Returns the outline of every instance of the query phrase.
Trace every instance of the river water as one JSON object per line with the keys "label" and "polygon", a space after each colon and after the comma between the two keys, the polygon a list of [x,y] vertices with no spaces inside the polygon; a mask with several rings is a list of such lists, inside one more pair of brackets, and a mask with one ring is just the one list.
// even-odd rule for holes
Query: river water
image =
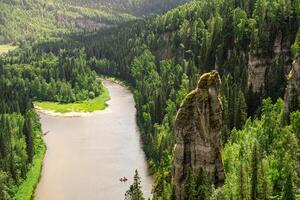
{"label": "river water", "polygon": [[[149,174],[144,153],[142,149],[139,132],[136,122],[136,112],[133,97],[129,90],[115,83],[105,80],[104,83],[110,92],[111,100],[108,101],[109,107],[103,111],[80,117],[62,117],[40,114],[43,132],[50,131],[44,138],[47,148],[40,182],[35,192],[35,200],[122,200],[126,191],[132,182],[135,169],[138,169],[142,182],[143,190],[146,197],[149,197],[151,191],[152,179]],[[124,176],[129,179],[126,183],[122,183],[118,180]]]}

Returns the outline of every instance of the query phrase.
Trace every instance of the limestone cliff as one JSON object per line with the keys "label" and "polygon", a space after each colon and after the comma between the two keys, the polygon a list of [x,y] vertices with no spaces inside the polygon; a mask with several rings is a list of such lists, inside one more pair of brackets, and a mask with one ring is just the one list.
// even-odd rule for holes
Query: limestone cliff
{"label": "limestone cliff", "polygon": [[249,55],[248,68],[248,86],[252,88],[253,92],[260,93],[260,92],[265,93],[265,85],[266,81],[275,81],[276,77],[274,77],[274,73],[277,74],[278,68],[283,66],[283,71],[287,74],[291,67],[291,62],[290,43],[287,39],[283,37],[282,33],[278,33],[275,40],[273,45],[270,50],[266,51],[266,50],[259,49],[251,51]]}
{"label": "limestone cliff", "polygon": [[221,83],[219,75],[217,71],[212,71],[201,76],[196,89],[186,96],[177,114],[175,122],[175,129],[176,143],[173,154],[173,159],[172,181],[175,186],[177,199],[182,199],[184,185],[189,170],[196,174],[200,168],[204,169],[211,178],[213,182],[216,186],[222,185],[224,181],[224,170],[220,153],[221,147],[222,106],[220,99],[220,85]]}
{"label": "limestone cliff", "polygon": [[297,109],[300,109],[300,104],[299,106],[300,98],[300,57],[298,57],[294,62],[292,66],[292,68],[288,76],[288,85],[286,89],[285,98],[285,113],[288,113]]}

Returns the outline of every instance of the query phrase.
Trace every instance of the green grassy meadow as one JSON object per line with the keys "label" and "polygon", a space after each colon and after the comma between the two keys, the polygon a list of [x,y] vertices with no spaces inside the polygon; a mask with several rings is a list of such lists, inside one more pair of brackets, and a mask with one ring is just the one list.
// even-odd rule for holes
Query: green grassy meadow
{"label": "green grassy meadow", "polygon": [[110,98],[109,92],[108,91],[105,87],[101,95],[93,99],[86,100],[81,102],[70,103],[64,104],[65,103],[51,102],[36,102],[35,105],[36,106],[40,109],[44,110],[51,111],[58,113],[78,112],[91,112],[99,110],[103,110],[107,107],[107,103],[106,103]]}

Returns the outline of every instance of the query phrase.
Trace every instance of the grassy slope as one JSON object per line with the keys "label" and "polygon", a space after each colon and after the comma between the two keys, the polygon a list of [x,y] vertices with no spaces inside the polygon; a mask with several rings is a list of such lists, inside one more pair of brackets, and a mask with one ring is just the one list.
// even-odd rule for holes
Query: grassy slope
{"label": "grassy slope", "polygon": [[43,110],[46,110],[55,112],[59,113],[78,112],[91,112],[99,110],[103,110],[107,107],[106,100],[107,102],[110,98],[107,88],[105,88],[102,94],[99,96],[93,99],[87,100],[80,102],[65,104],[54,102],[36,102],[35,105],[36,106]]}

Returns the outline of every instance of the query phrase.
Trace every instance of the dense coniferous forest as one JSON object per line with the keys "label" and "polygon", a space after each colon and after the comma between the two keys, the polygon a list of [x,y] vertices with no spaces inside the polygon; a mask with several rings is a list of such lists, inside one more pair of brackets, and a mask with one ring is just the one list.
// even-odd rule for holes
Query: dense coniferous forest
{"label": "dense coniferous forest", "polygon": [[[3,58],[0,66],[2,102],[1,110],[2,134],[5,139],[1,148],[3,161],[0,166],[3,176],[0,188],[5,188],[0,195],[8,199],[14,192],[8,189],[13,185],[18,185],[20,179],[24,178],[27,168],[26,163],[30,163],[34,154],[35,132],[39,131],[38,121],[32,109],[32,100],[43,100],[63,102],[71,102],[95,97],[101,93],[101,84],[97,81],[95,72],[102,75],[113,76],[126,82],[132,87],[137,109],[137,117],[148,162],[155,177],[153,188],[153,199],[175,199],[173,186],[171,181],[172,161],[172,153],[175,142],[174,129],[174,121],[178,110],[185,97],[197,84],[199,75],[210,70],[215,69],[219,71],[222,81],[221,91],[223,107],[223,120],[222,135],[223,147],[221,151],[225,172],[225,184],[221,187],[215,188],[204,170],[200,170],[198,174],[189,174],[184,191],[184,199],[281,199],[288,200],[297,199],[299,195],[299,162],[300,120],[299,101],[297,97],[288,104],[289,110],[285,110],[287,103],[284,99],[289,80],[288,75],[300,52],[300,31],[299,33],[300,2],[295,0],[195,0],[189,3],[174,9],[162,15],[123,24],[117,27],[86,34],[75,34],[55,40],[21,46],[20,50]],[[140,192],[140,180],[136,171],[134,182],[126,194],[127,199],[142,199]],[[19,127],[16,132],[9,132],[11,126]],[[11,147],[12,143],[21,150],[15,151]],[[264,69],[257,72],[257,68]],[[15,161],[12,157],[19,159]]]}
{"label": "dense coniferous forest", "polygon": [[37,115],[33,109],[32,101],[28,96],[25,88],[20,85],[16,85],[4,76],[4,67],[2,62],[0,65],[0,74],[1,102],[0,111],[1,121],[0,119],[1,129],[0,133],[1,137],[1,142],[0,146],[1,150],[0,163],[0,199],[11,199],[18,193],[18,189],[16,186],[20,185],[26,177],[27,173],[33,166],[33,159],[37,157],[43,157],[44,152],[45,150],[44,145],[41,139],[41,130],[39,120]]}
{"label": "dense coniferous forest", "polygon": [[[0,81],[1,101],[0,105],[1,117],[0,123],[1,125],[0,134],[1,138],[0,147],[1,151],[0,164],[0,186],[1,190],[0,195],[0,199],[30,199],[34,189],[35,185],[39,179],[40,167],[36,162],[42,162],[45,149],[43,142],[41,138],[42,134],[38,116],[33,108],[33,101],[50,101],[64,103],[76,102],[94,98],[100,95],[103,91],[103,87],[95,72],[91,70],[86,61],[86,55],[82,49],[66,50],[61,50],[57,56],[50,54],[43,54],[39,55],[33,52],[30,47],[23,47],[27,51],[21,50],[17,51],[10,55],[7,55],[1,58],[0,67]],[[25,180],[32,179],[28,185]],[[30,170],[34,175],[28,176]]]}
{"label": "dense coniferous forest", "polygon": [[[218,199],[259,199],[280,198],[287,199],[284,195],[296,195],[295,186],[297,182],[296,170],[298,145],[297,138],[298,130],[294,128],[299,120],[299,113],[295,113],[288,117],[283,116],[284,103],[278,98],[284,98],[285,89],[287,85],[286,77],[292,64],[298,53],[298,44],[296,39],[298,27],[298,13],[299,5],[297,1],[281,0],[277,1],[259,0],[247,1],[195,1],[170,11],[163,15],[143,21],[126,24],[120,28],[107,30],[84,38],[75,36],[59,44],[41,45],[37,48],[47,51],[57,52],[57,48],[68,48],[69,44],[73,46],[84,46],[93,69],[99,73],[117,77],[133,85],[136,104],[138,112],[138,122],[141,128],[145,151],[152,169],[156,176],[156,180],[153,191],[158,199],[169,199],[172,195],[172,188],[170,180],[172,153],[174,142],[173,126],[176,113],[184,97],[196,85],[198,74],[216,68],[222,75],[222,98],[224,109],[223,143],[224,148],[222,152],[226,174],[226,181],[224,187],[215,191],[208,189],[208,195]],[[251,56],[259,62],[266,62],[266,71],[259,89],[255,90],[250,80],[256,78],[250,76]],[[277,52],[273,50],[278,44],[282,52]],[[289,121],[291,125],[284,126],[284,120]],[[197,199],[197,195],[185,199]],[[195,187],[193,180],[190,184]],[[186,193],[191,195],[193,190]],[[198,191],[197,186],[193,191]]]}
{"label": "dense coniferous forest", "polygon": [[84,100],[89,98],[93,98],[100,95],[102,85],[96,78],[96,73],[92,71],[86,62],[86,57],[83,50],[75,49],[68,51],[61,51],[57,57],[51,54],[34,57],[30,58],[26,57],[27,63],[23,59],[25,55],[13,56],[4,61],[3,73],[8,85],[18,85],[27,91],[30,99],[37,101],[53,101],[67,103]]}

